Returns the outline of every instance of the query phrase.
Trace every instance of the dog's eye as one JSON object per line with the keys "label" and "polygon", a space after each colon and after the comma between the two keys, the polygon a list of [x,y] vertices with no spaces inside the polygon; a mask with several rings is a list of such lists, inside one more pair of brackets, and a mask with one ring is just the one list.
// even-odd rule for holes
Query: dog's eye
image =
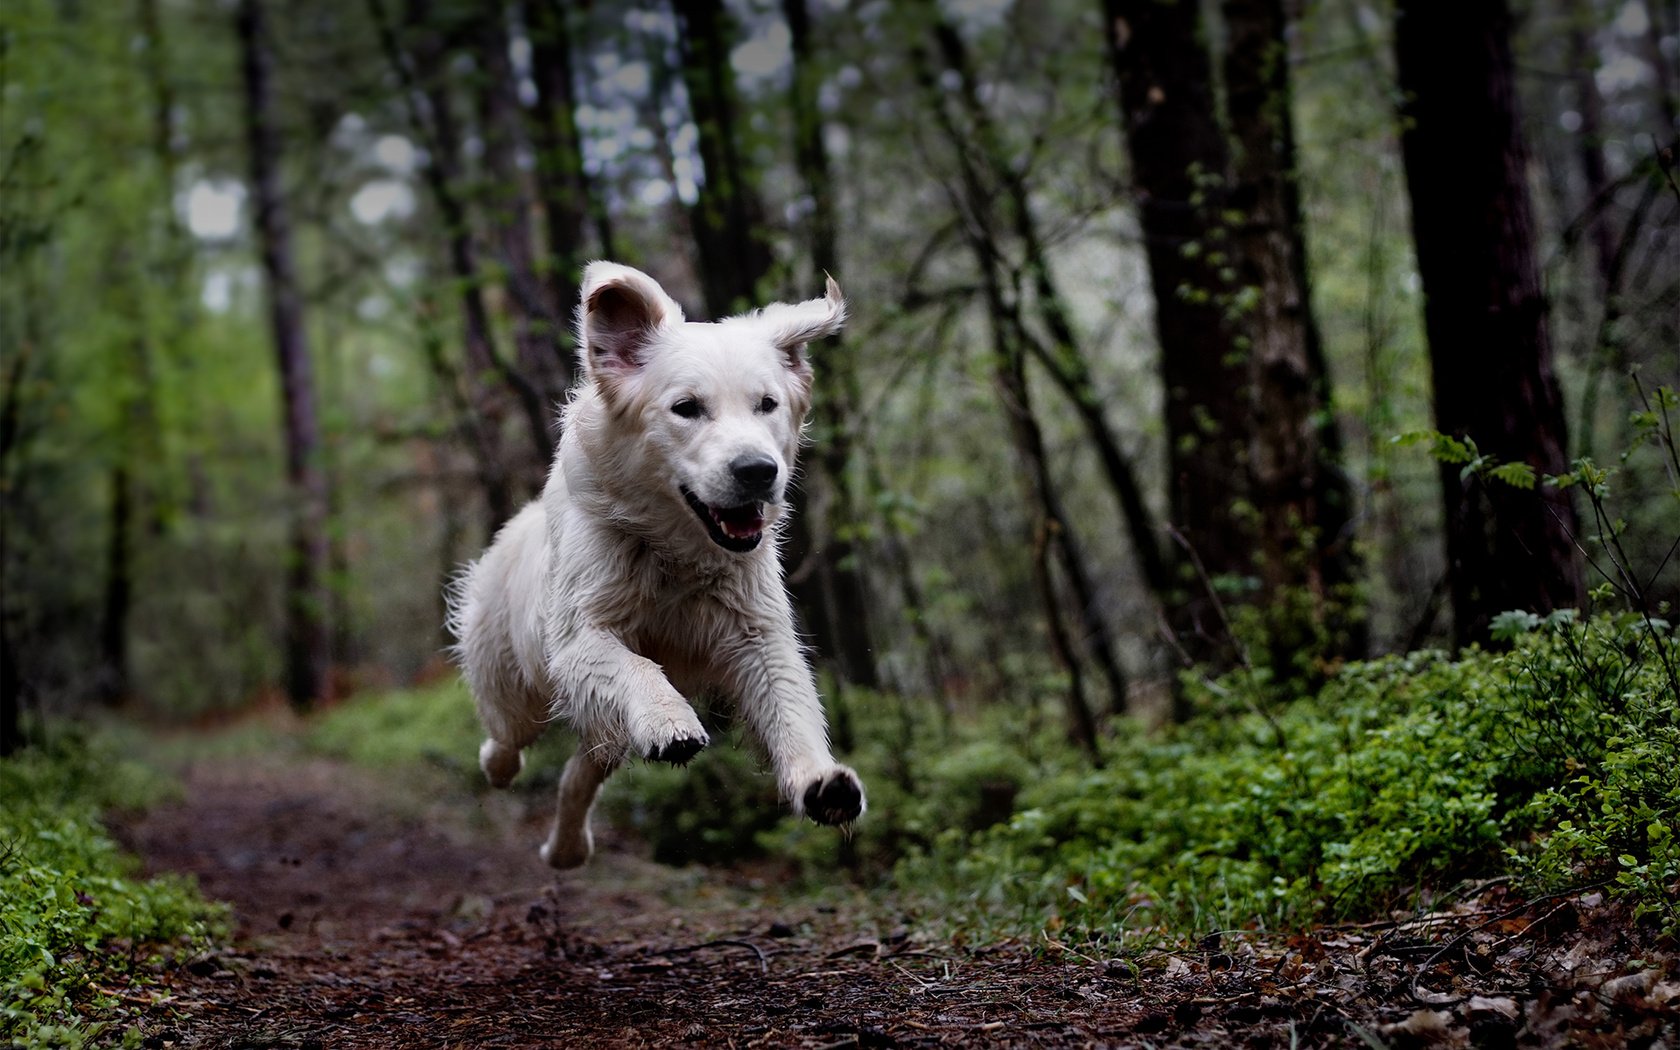
{"label": "dog's eye", "polygon": [[685,398],[672,405],[671,411],[680,417],[688,419],[696,418],[702,415],[704,410],[702,405],[698,400],[691,398]]}
{"label": "dog's eye", "polygon": [[761,400],[757,408],[758,413],[763,414],[768,414],[776,410],[778,403],[773,397],[766,395]]}

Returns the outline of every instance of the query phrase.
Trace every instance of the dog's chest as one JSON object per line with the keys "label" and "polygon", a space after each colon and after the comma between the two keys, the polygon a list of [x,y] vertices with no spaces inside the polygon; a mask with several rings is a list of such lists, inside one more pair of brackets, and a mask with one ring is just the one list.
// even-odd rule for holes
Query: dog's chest
{"label": "dog's chest", "polygon": [[695,579],[654,569],[643,574],[637,582],[638,600],[622,608],[617,631],[633,651],[669,668],[679,667],[706,668],[720,650],[737,644],[743,630],[731,580]]}

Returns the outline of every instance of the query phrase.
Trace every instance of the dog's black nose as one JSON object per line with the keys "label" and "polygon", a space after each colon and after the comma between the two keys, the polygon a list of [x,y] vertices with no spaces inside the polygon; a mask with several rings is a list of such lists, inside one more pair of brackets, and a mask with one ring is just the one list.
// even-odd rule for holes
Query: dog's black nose
{"label": "dog's black nose", "polygon": [[737,457],[730,465],[730,471],[744,493],[751,495],[764,495],[768,493],[777,478],[779,467],[774,459],[761,453],[750,453]]}

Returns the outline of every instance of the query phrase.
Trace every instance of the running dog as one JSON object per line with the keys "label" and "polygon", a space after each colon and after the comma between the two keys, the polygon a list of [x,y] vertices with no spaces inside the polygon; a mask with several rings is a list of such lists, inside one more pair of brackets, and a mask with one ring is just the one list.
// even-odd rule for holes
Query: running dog
{"label": "running dog", "polygon": [[452,588],[450,618],[459,661],[486,734],[479,763],[491,785],[504,788],[524,766],[523,751],[557,718],[572,726],[581,742],[561,775],[557,820],[541,854],[558,869],[582,866],[592,853],[589,814],[602,783],[628,756],[683,765],[710,742],[687,697],[712,687],[734,696],[740,715],[765,748],[784,800],[819,824],[842,825],[857,819],[867,806],[860,778],[831,755],[821,701],[795,629],[776,542],[812,389],[807,344],[838,332],[845,318],[845,300],[831,277],[824,298],[768,307],[713,323],[687,322],[678,304],[648,275],[627,266],[595,261],[584,272],[578,313],[580,380],[563,412],[562,436],[543,493],[508,522]]}

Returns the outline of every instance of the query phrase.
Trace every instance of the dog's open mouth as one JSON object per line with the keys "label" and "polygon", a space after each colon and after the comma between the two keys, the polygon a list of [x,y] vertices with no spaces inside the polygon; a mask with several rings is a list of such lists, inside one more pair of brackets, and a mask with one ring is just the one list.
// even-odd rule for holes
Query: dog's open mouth
{"label": "dog's open mouth", "polygon": [[762,540],[766,526],[765,505],[761,502],[752,502],[730,507],[718,507],[705,503],[685,487],[680,487],[683,496],[705,526],[711,539],[720,546],[733,552],[744,553],[755,549]]}

